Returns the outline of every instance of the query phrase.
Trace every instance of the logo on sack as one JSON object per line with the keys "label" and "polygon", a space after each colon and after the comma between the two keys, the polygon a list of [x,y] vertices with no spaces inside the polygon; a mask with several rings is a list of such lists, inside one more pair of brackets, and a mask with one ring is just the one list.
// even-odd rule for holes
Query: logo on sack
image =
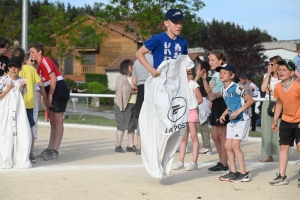
{"label": "logo on sack", "polygon": [[172,99],[170,108],[168,112],[168,119],[173,122],[175,122],[179,120],[179,119],[183,117],[186,112],[187,108],[187,104],[185,99],[182,97],[176,97]]}

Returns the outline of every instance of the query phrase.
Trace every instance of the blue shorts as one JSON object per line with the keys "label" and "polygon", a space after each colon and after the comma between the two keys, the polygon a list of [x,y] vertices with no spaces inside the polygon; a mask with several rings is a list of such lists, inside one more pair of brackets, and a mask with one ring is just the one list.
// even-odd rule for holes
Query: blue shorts
{"label": "blue shorts", "polygon": [[33,127],[35,124],[33,117],[33,109],[26,109],[28,121],[29,121],[30,127]]}

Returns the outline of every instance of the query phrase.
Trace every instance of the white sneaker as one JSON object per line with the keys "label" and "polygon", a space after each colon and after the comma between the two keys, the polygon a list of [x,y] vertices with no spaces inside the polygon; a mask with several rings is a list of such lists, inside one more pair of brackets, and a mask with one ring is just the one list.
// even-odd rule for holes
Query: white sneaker
{"label": "white sneaker", "polygon": [[203,148],[199,150],[199,154],[212,155],[213,155],[213,153],[211,149],[207,148]]}
{"label": "white sneaker", "polygon": [[175,164],[174,164],[172,168],[174,170],[178,170],[184,168],[184,164],[180,162],[179,162]]}
{"label": "white sneaker", "polygon": [[189,166],[185,168],[187,171],[191,171],[198,170],[198,167],[196,163],[191,162]]}

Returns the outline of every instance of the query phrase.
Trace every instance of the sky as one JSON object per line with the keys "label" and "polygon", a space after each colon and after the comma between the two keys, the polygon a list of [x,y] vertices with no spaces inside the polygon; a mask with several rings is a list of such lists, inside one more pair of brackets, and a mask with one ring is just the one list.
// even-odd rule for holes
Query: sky
{"label": "sky", "polygon": [[[300,0],[202,0],[206,5],[203,9],[199,11],[198,16],[202,18],[206,22],[211,22],[214,17],[217,21],[232,22],[238,24],[247,30],[256,27],[262,30],[266,30],[268,34],[280,40],[300,40]],[[73,5],[77,7],[87,5],[93,6],[94,2],[100,2],[108,4],[108,0],[59,0],[67,5],[68,1],[73,7]],[[57,0],[49,0],[49,2],[56,2]]]}

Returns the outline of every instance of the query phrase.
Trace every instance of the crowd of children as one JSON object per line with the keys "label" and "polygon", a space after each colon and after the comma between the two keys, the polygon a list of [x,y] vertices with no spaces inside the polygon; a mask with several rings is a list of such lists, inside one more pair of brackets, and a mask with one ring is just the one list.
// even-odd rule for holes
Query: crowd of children
{"label": "crowd of children", "polygon": [[[198,154],[212,154],[208,121],[211,126],[211,137],[214,142],[220,161],[208,169],[208,173],[225,173],[218,178],[222,181],[243,182],[250,182],[250,174],[246,169],[243,152],[240,145],[243,140],[247,140],[249,134],[251,113],[249,109],[254,102],[253,86],[248,88],[245,75],[241,74],[239,84],[232,82],[237,75],[235,67],[229,63],[223,51],[215,50],[209,54],[209,69],[207,63],[197,59],[198,63],[194,78],[192,69],[187,71],[189,90],[189,102],[188,125],[180,145],[179,162],[173,165],[173,169],[179,169],[184,168],[184,160],[188,137],[191,136],[193,146],[192,161],[185,169],[189,171],[198,169]],[[49,58],[44,56],[44,48],[42,43],[35,43],[30,45],[28,55],[21,48],[17,48],[10,60],[5,56],[10,42],[4,38],[0,38],[0,104],[10,110],[1,110],[0,115],[1,126],[11,126],[5,130],[0,129],[0,168],[7,168],[15,167],[26,168],[31,167],[30,161],[35,162],[33,154],[34,135],[31,129],[35,124],[33,113],[36,84],[38,84],[50,117],[51,129],[49,144],[47,148],[36,157],[46,160],[56,160],[59,156],[58,150],[63,136],[63,116],[69,97],[69,91],[60,72],[54,62]],[[299,80],[300,66],[300,44],[297,44],[297,54],[293,61],[288,59],[272,58],[261,89],[266,91],[273,75],[277,79],[269,93],[277,101],[274,118],[270,119],[273,125],[266,127],[274,132],[279,131],[279,171],[274,180],[270,181],[269,185],[283,185],[288,184],[286,172],[289,147],[295,144],[300,152],[300,83],[294,80]],[[178,56],[187,54],[187,43],[185,39],[179,36],[183,26],[184,15],[180,9],[171,9],[166,12],[164,24],[168,30],[151,38],[135,53],[140,66],[144,66],[153,77],[158,77],[161,73],[156,69],[163,61],[178,58]],[[134,103],[128,100],[128,104],[132,105],[132,109],[122,104],[124,96],[120,96],[117,91],[115,102],[116,117],[119,115],[116,152],[125,153],[121,146],[124,130],[129,130],[130,133],[134,132],[134,119],[139,117],[134,114]],[[119,88],[123,87],[124,80],[127,84],[127,100],[133,94],[137,93],[137,88],[141,88],[149,75],[145,72],[136,72],[135,81],[128,83],[133,71],[133,63],[129,59],[119,81]],[[199,142],[197,132],[197,125],[199,123],[203,141],[203,148],[199,150]],[[126,109],[130,109],[130,122],[124,124],[123,116]],[[133,141],[133,136],[129,134],[131,138],[126,151],[136,151]],[[153,64],[144,56],[150,52],[153,56]],[[268,157],[260,162],[273,162],[272,154]],[[23,152],[17,151],[13,146],[25,146]],[[22,121],[23,131],[20,131],[16,120]],[[141,145],[138,145],[138,155],[141,154]],[[37,69],[33,69],[32,63],[37,63]],[[275,72],[271,66],[278,66]],[[282,115],[280,123],[278,122],[281,111]],[[207,75],[211,71],[211,81]],[[239,171],[236,165],[236,159],[239,166]],[[144,100],[140,99],[140,107]],[[78,91],[73,88],[73,93]],[[144,77],[138,77],[142,73]],[[76,98],[72,101],[76,104]],[[11,110],[14,114],[10,115]]]}

